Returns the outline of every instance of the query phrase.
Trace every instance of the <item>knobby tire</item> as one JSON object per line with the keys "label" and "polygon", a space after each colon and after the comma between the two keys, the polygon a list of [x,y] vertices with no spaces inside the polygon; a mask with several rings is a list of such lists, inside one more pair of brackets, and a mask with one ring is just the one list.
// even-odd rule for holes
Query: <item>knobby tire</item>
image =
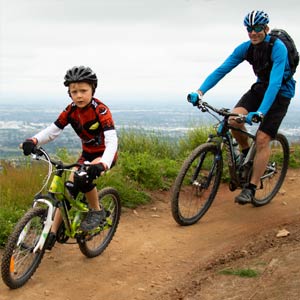
{"label": "knobby tire", "polygon": [[108,216],[109,224],[103,227],[99,233],[98,233],[88,241],[78,239],[78,242],[80,250],[86,257],[91,258],[95,257],[99,255],[104,251],[111,241],[117,229],[119,223],[121,212],[121,203],[120,198],[118,193],[115,189],[110,187],[107,187],[101,190],[100,190],[98,194],[99,202],[103,208],[104,207],[106,211],[109,211],[110,215]]}
{"label": "knobby tire", "polygon": [[267,168],[263,177],[266,176],[266,178],[262,180],[262,189],[258,188],[256,192],[255,197],[252,201],[252,204],[257,207],[265,205],[269,203],[273,199],[280,189],[283,183],[287,173],[289,161],[289,144],[286,138],[283,134],[278,133],[275,139],[271,141],[271,155],[268,164]]}
{"label": "knobby tire", "polygon": [[[16,225],[13,231],[9,237],[3,254],[1,266],[1,271],[3,282],[12,289],[18,288],[24,285],[31,277],[35,272],[41,261],[45,252],[45,249],[39,250],[35,253],[33,253],[33,249],[38,241],[43,228],[47,210],[39,207],[29,209],[26,213],[19,221]],[[19,238],[21,242],[17,246]]]}
{"label": "knobby tire", "polygon": [[[175,181],[172,192],[171,205],[172,215],[174,219],[179,225],[184,226],[195,224],[197,222],[203,217],[210,207],[217,193],[221,180],[223,169],[223,160],[217,145],[213,143],[206,143],[197,147],[184,162]],[[199,161],[203,160],[201,165],[199,168]]]}

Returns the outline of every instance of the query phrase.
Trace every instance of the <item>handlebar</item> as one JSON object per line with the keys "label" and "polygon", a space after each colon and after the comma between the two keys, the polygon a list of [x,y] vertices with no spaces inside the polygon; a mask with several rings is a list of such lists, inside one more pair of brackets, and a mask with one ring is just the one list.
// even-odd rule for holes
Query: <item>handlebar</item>
{"label": "handlebar", "polygon": [[[41,147],[35,146],[33,150],[32,149],[32,154],[36,156],[37,157],[33,157],[38,160],[41,157],[45,157],[45,159],[57,168],[58,167],[62,169],[70,169],[74,167],[82,167],[88,164],[71,163],[73,164],[65,164],[61,161],[55,160],[51,158],[50,157],[46,151],[46,150]],[[22,142],[19,146],[20,149],[23,149],[23,144]]]}
{"label": "handlebar", "polygon": [[204,102],[200,100],[197,106],[201,111],[206,112],[209,110],[211,110],[223,117],[234,117],[235,121],[240,124],[245,123],[247,115],[234,113],[230,112],[230,109],[226,108],[223,108],[219,109],[215,107],[212,106],[206,102]]}
{"label": "handlebar", "polygon": [[41,147],[37,147],[36,146],[34,155],[36,155],[37,159],[40,157],[44,156],[48,162],[49,162],[53,165],[58,169],[66,170],[71,169],[74,167],[77,167],[82,168],[88,165],[86,164],[80,164],[76,162],[76,163],[69,164],[65,164],[61,161],[52,159],[45,150]]}
{"label": "handlebar", "polygon": [[[195,106],[203,112],[208,112],[210,109],[221,116],[229,118],[229,117],[233,117],[236,122],[240,124],[245,123],[246,123],[246,121],[247,115],[234,113],[230,112],[230,109],[226,108],[217,109],[206,102],[202,101],[198,94],[198,99],[196,104],[193,103],[194,107]],[[255,123],[258,123],[262,121],[262,117],[258,116],[254,116],[251,121]],[[190,93],[187,98],[188,102],[192,103],[190,95]]]}

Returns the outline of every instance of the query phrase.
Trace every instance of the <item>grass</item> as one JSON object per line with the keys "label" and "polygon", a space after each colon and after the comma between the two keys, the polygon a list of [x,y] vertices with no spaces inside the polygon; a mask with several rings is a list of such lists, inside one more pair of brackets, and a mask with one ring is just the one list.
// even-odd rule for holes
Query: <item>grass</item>
{"label": "grass", "polygon": [[259,275],[259,272],[255,270],[247,268],[248,269],[234,269],[228,268],[230,269],[224,269],[218,272],[219,274],[228,275],[235,275],[235,276],[251,278],[256,277]]}
{"label": "grass", "polygon": [[[123,206],[133,208],[151,201],[150,192],[156,190],[168,190],[173,183],[178,173],[183,161],[192,150],[200,144],[205,142],[209,133],[213,131],[208,127],[203,127],[187,133],[186,137],[180,139],[168,138],[158,133],[146,133],[139,131],[129,131],[121,130],[119,133],[119,158],[117,164],[104,176],[99,179],[97,184],[99,189],[105,186],[111,186],[116,188],[119,192]],[[30,163],[30,159],[22,157],[22,164],[20,165],[6,161],[1,161],[2,171],[0,171],[0,246],[5,244],[8,235],[11,231],[15,223],[30,206],[34,195],[38,192],[42,185],[47,171],[46,164],[42,167],[40,162]],[[292,145],[290,163],[290,167],[299,168],[300,164],[300,145]],[[62,161],[71,163],[77,159],[69,155],[66,149],[58,149],[56,154]],[[223,176],[223,181],[228,181],[228,175],[225,168]]]}

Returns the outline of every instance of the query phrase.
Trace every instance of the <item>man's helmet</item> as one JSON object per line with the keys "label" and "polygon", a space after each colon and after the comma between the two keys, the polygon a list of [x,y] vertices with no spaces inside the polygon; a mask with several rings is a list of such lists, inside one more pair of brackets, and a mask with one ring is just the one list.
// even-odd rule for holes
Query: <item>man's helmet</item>
{"label": "man's helmet", "polygon": [[86,82],[92,84],[94,90],[97,86],[98,80],[96,74],[90,69],[92,68],[81,66],[74,66],[74,67],[68,70],[64,78],[64,85],[68,87],[71,83],[82,82]]}
{"label": "man's helmet", "polygon": [[253,12],[248,13],[244,19],[244,25],[247,26],[251,27],[257,25],[265,25],[269,23],[269,18],[268,14],[263,11],[255,10],[251,11]]}

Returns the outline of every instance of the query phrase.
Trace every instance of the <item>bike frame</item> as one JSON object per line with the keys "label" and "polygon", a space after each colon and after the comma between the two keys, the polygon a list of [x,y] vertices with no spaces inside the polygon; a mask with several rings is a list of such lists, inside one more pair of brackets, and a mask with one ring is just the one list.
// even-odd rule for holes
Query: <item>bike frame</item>
{"label": "bike frame", "polygon": [[[81,201],[84,195],[82,192],[79,192],[75,200],[65,192],[65,187],[64,185],[65,181],[63,178],[63,170],[57,170],[57,172],[54,176],[52,181],[50,185],[49,191],[50,197],[52,197],[55,203],[57,202],[56,206],[60,209],[61,214],[66,227],[66,233],[69,237],[74,238],[77,232],[81,219],[82,213],[88,212],[88,208],[86,204]],[[67,208],[67,202],[69,202],[71,206],[71,210]]]}
{"label": "bike frame", "polygon": [[[244,116],[229,113],[228,111],[224,111],[223,114],[224,118],[221,120],[213,114],[213,115],[219,122],[216,133],[210,134],[207,141],[208,143],[212,143],[217,145],[217,154],[207,180],[207,185],[209,187],[210,181],[213,176],[214,171],[217,164],[217,160],[221,159],[224,147],[227,154],[227,160],[231,183],[237,187],[241,187],[241,182],[239,172],[238,174],[239,169],[244,168],[247,173],[252,166],[254,157],[255,156],[256,146],[255,142],[256,136],[250,133],[249,132],[233,126],[229,124],[229,116],[235,116],[239,118],[244,117]],[[233,142],[233,138],[230,130],[238,131],[248,136],[252,141],[251,145],[248,153],[241,165],[237,166],[235,159]],[[198,173],[202,166],[205,157],[205,153],[200,159],[200,160],[192,180],[197,177]],[[216,112],[212,107],[205,103],[206,106]],[[208,111],[206,107],[206,111]]]}
{"label": "bike frame", "polygon": [[[65,181],[63,178],[64,169],[60,169],[57,166],[56,174],[54,175],[50,185],[48,194],[46,195],[38,194],[34,200],[33,207],[35,207],[42,204],[47,206],[47,215],[42,233],[38,242],[33,251],[35,254],[37,250],[42,250],[53,223],[54,218],[55,214],[57,208],[59,208],[66,228],[65,232],[68,237],[74,238],[78,232],[82,214],[88,212],[88,208],[86,203],[81,202],[84,195],[82,192],[79,192],[75,200],[65,192],[65,187],[64,185]],[[67,208],[67,202],[69,202],[71,206],[71,210]],[[26,232],[26,226],[23,231]],[[19,244],[22,239],[20,238]]]}

